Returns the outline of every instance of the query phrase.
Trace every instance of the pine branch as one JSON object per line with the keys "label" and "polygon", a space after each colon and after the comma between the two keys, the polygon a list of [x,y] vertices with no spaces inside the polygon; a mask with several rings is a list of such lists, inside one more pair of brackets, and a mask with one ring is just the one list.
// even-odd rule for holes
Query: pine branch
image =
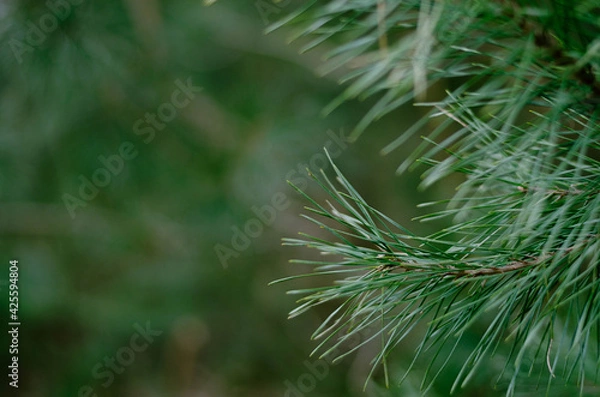
{"label": "pine branch", "polygon": [[[468,240],[453,242],[451,248],[443,250],[432,244],[444,241],[435,236],[420,237],[411,233],[366,203],[333,164],[341,191],[323,174],[323,180],[313,177],[328,193],[339,207],[329,204],[329,210],[301,192],[314,206],[306,208],[315,215],[305,217],[341,240],[334,242],[306,235],[304,239],[284,239],[285,245],[299,245],[318,249],[324,255],[332,255],[340,259],[328,262],[298,261],[316,265],[314,276],[334,275],[346,277],[334,285],[289,292],[305,295],[290,316],[296,316],[315,306],[334,301],[343,302],[313,335],[324,339],[319,348],[338,338],[323,354],[336,350],[350,337],[376,329],[370,340],[378,336],[382,338],[383,349],[374,362],[386,365],[384,358],[420,322],[427,322],[429,326],[416,355],[415,360],[426,350],[424,346],[437,345],[441,350],[456,334],[458,339],[485,313],[496,312],[496,319],[489,325],[478,346],[463,367],[462,374],[457,380],[457,386],[469,377],[494,346],[507,336],[511,324],[513,339],[513,351],[522,356],[530,349],[531,330],[548,326],[548,321],[565,310],[572,311],[581,298],[595,308],[574,327],[565,328],[562,333],[575,343],[589,347],[594,343],[589,335],[578,341],[581,330],[591,331],[596,325],[590,318],[600,318],[600,297],[595,292],[600,286],[595,265],[600,259],[598,234],[590,235],[572,245],[559,244],[559,248],[536,257],[530,255],[515,261],[513,250],[495,247],[494,241],[474,244]],[[555,340],[548,335],[539,341],[537,347]],[[339,225],[334,227],[315,218],[321,216]],[[554,352],[566,358],[577,349],[572,348],[568,353]],[[578,351],[577,360],[584,359],[584,351]],[[517,357],[514,364],[519,368],[522,358]],[[552,350],[550,345],[545,358],[549,357]],[[302,276],[295,276],[280,281],[288,281]],[[377,330],[380,320],[384,324]]]}
{"label": "pine branch", "polygon": [[[487,313],[486,330],[463,365],[453,390],[468,382],[482,362],[506,340],[513,341],[505,369],[514,368],[506,392],[512,396],[528,359],[547,379],[547,391],[557,376],[579,385],[581,395],[589,378],[598,379],[592,368],[600,368],[599,343],[600,300],[598,270],[600,259],[600,138],[599,110],[600,52],[600,26],[594,1],[579,1],[571,4],[550,0],[533,4],[523,1],[339,0],[312,4],[285,21],[300,27],[297,38],[313,38],[304,49],[337,40],[340,44],[332,52],[324,71],[348,68],[347,90],[325,110],[330,112],[346,100],[381,95],[379,100],[351,134],[354,139],[374,120],[417,98],[422,101],[430,85],[451,81],[460,83],[441,100],[416,105],[430,107],[426,116],[381,151],[387,155],[429,124],[432,118],[442,118],[398,169],[400,173],[424,164],[423,187],[429,186],[455,173],[465,176],[452,199],[422,205],[447,208],[418,218],[421,222],[451,217],[453,225],[426,237],[416,235],[368,205],[334,165],[338,186],[324,176],[314,179],[333,198],[327,209],[303,193],[312,205],[306,218],[332,234],[334,242],[304,234],[304,239],[285,239],[285,244],[307,246],[339,259],[322,262],[300,261],[316,265],[314,276],[333,275],[344,277],[330,286],[291,292],[305,295],[293,316],[329,301],[343,302],[313,335],[334,343],[328,353],[355,335],[373,327],[383,346],[373,363],[387,365],[387,356],[420,323],[428,325],[409,370],[428,349],[437,348],[421,388],[426,392],[448,362],[447,358],[433,371],[442,348],[451,343],[454,351],[464,333]],[[564,372],[557,369],[564,362]]]}

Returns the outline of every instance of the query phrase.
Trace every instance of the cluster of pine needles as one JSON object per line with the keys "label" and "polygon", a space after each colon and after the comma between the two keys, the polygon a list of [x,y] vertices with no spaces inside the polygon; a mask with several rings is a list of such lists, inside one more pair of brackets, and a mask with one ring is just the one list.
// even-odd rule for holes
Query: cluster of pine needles
{"label": "cluster of pine needles", "polygon": [[[427,115],[383,149],[382,154],[391,153],[416,133],[426,131],[423,141],[399,167],[399,173],[424,165],[422,186],[427,187],[456,173],[464,175],[453,197],[445,201],[421,204],[432,209],[421,221],[447,218],[452,225],[429,236],[418,236],[369,205],[335,165],[333,182],[324,174],[312,177],[332,198],[321,204],[299,190],[310,203],[307,219],[331,233],[330,240],[305,234],[296,239],[285,239],[285,244],[315,248],[324,255],[324,261],[296,260],[316,266],[314,272],[303,276],[334,276],[337,282],[321,287],[290,292],[303,295],[293,317],[319,305],[335,303],[337,307],[313,335],[323,341],[317,349],[325,355],[368,329],[371,335],[345,353],[349,354],[375,338],[381,340],[381,349],[373,361],[373,369],[383,364],[386,382],[394,382],[387,370],[390,353],[419,325],[425,329],[410,368],[424,352],[434,352],[422,383],[423,392],[430,388],[474,323],[483,323],[483,331],[455,380],[453,391],[466,384],[501,345],[510,345],[505,364],[498,378],[508,375],[507,395],[513,395],[523,376],[535,376],[548,392],[556,378],[578,385],[581,394],[598,380],[600,366],[600,126],[598,120],[600,100],[600,8],[596,1],[517,1],[333,0],[309,3],[272,27],[291,26],[306,51],[320,45],[333,46],[322,72],[344,69],[346,89],[325,111],[330,112],[345,101],[378,96],[378,100],[352,133],[355,140],[373,121],[407,103],[428,107]],[[442,100],[427,102],[427,91],[435,84],[448,87]]]}

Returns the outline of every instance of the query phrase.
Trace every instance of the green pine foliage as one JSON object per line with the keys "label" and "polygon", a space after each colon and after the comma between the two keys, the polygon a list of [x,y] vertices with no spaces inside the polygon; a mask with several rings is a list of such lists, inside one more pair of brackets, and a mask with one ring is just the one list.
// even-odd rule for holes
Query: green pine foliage
{"label": "green pine foliage", "polygon": [[[534,378],[540,392],[550,393],[555,382],[577,385],[580,395],[596,389],[600,367],[600,141],[600,5],[597,1],[419,0],[335,0],[310,3],[271,27],[292,26],[305,51],[325,43],[334,46],[322,71],[345,70],[345,92],[324,111],[329,112],[349,99],[376,97],[377,102],[356,127],[351,137],[356,140],[370,123],[406,103],[427,107],[428,115],[381,150],[390,154],[415,133],[425,134],[422,144],[399,166],[399,173],[422,166],[424,188],[455,174],[462,175],[454,196],[443,202],[423,203],[430,211],[421,221],[448,219],[452,225],[427,236],[417,236],[368,204],[335,166],[335,181],[323,175],[314,178],[332,199],[322,204],[303,193],[310,204],[306,218],[332,234],[330,240],[308,235],[284,243],[318,249],[324,256],[324,261],[296,260],[316,266],[314,272],[303,276],[334,276],[337,281],[324,287],[291,291],[303,295],[292,317],[319,305],[335,303],[337,307],[312,336],[323,340],[317,349],[324,354],[345,345],[345,341],[375,329],[363,343],[378,338],[382,347],[373,362],[374,369],[383,364],[387,384],[403,381],[387,371],[391,352],[419,325],[426,329],[416,350],[412,367],[424,352],[434,352],[421,386],[424,392],[434,383],[473,324],[484,322],[484,330],[459,372],[452,390],[456,393],[501,346],[509,346],[506,362],[497,379],[509,379],[505,394],[513,396],[526,377]],[[430,100],[433,85],[446,87],[445,95]]]}

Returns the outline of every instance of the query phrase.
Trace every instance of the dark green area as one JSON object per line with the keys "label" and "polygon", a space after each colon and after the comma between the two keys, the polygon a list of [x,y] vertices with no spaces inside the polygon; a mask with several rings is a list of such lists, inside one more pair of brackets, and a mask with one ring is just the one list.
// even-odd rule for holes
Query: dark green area
{"label": "dark green area", "polygon": [[[321,60],[318,52],[301,56],[286,43],[286,32],[264,36],[265,25],[255,4],[221,1],[207,8],[201,1],[84,1],[56,11],[63,19],[52,29],[53,14],[44,2],[13,2],[2,7],[0,62],[0,249],[3,270],[0,276],[2,302],[8,302],[8,260],[19,259],[20,395],[25,396],[76,396],[87,384],[100,396],[181,396],[283,396],[288,379],[295,383],[307,370],[303,364],[313,346],[307,338],[320,319],[317,314],[290,321],[287,316],[295,301],[284,294],[286,286],[266,286],[273,279],[301,271],[286,263],[295,251],[281,248],[280,239],[311,227],[298,216],[304,203],[285,182],[286,174],[299,169],[292,177],[307,180],[302,164],[319,157],[332,132],[349,131],[369,106],[352,102],[325,119],[319,113],[341,90],[333,77],[321,78],[314,73]],[[387,201],[387,197],[401,197],[411,182],[393,177],[396,161],[376,154],[393,131],[412,123],[412,116],[398,113],[375,126],[372,138],[350,145],[337,157],[373,201],[407,221],[414,213],[418,197]],[[231,248],[232,230],[257,217],[251,208],[262,208],[284,193],[287,206],[251,243],[223,266],[214,251],[217,243]],[[135,123],[170,101],[178,81],[188,82],[203,89],[161,130],[135,134]],[[335,366],[308,396],[362,395],[356,386],[364,381],[364,370],[349,370],[366,358],[352,357]],[[125,363],[136,324],[162,332],[111,381],[104,359],[121,353]],[[95,176],[110,179],[89,201],[79,196],[82,178],[92,181]],[[1,361],[4,369],[9,364],[8,341],[3,330]],[[99,156],[113,159],[116,172],[107,174]],[[0,388],[2,395],[13,395],[4,371]],[[132,151],[132,159],[114,160],[124,145]],[[293,8],[291,4],[268,15],[269,23]],[[65,194],[80,201],[68,212]],[[48,31],[37,36],[42,21]],[[8,312],[2,308],[2,330]]]}

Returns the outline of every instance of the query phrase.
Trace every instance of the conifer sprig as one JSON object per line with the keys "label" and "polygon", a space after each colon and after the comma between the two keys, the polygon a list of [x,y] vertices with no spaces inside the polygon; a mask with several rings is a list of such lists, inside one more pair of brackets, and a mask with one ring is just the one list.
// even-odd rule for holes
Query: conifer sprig
{"label": "conifer sprig", "polygon": [[[306,209],[312,214],[303,216],[332,234],[331,241],[305,234],[299,239],[284,239],[284,244],[316,249],[332,260],[318,261],[299,260],[293,262],[315,264],[314,276],[338,276],[338,281],[330,286],[290,291],[291,294],[301,294],[300,305],[289,316],[294,317],[316,306],[331,302],[339,302],[338,306],[315,332],[313,337],[324,339],[316,348],[326,355],[358,336],[373,332],[371,336],[338,358],[344,357],[378,336],[382,341],[382,349],[372,364],[386,364],[386,356],[420,323],[426,324],[427,330],[415,354],[413,365],[423,352],[437,348],[436,359],[430,365],[428,378],[424,379],[423,389],[427,390],[449,360],[437,356],[449,344],[454,349],[470,326],[484,317],[492,316],[482,337],[463,367],[454,387],[459,387],[473,375],[481,363],[490,356],[505,339],[513,345],[507,366],[515,366],[511,388],[525,363],[524,356],[537,359],[539,370],[556,376],[560,363],[571,361],[583,363],[590,360],[589,351],[597,351],[597,325],[600,318],[600,301],[597,265],[600,260],[600,246],[597,223],[580,240],[578,235],[563,241],[556,241],[552,249],[542,250],[536,256],[534,248],[525,253],[508,245],[500,246],[495,238],[480,238],[480,231],[462,231],[467,236],[457,241],[445,239],[458,230],[449,230],[427,237],[417,236],[366,203],[334,164],[337,185],[324,175],[313,178],[332,198],[323,206],[298,189],[312,205]],[[566,366],[561,376],[565,378],[574,377],[584,385],[587,374],[583,367],[577,372]],[[505,222],[505,214],[488,215],[485,222]],[[472,229],[475,222],[462,224],[464,230]],[[568,349],[558,343],[572,341]],[[546,365],[545,360],[551,356],[554,364]],[[535,242],[528,242],[526,247],[535,247]],[[307,275],[278,280],[287,281]],[[595,357],[595,364],[600,366],[600,359]],[[567,323],[560,324],[565,314]]]}
{"label": "conifer sprig", "polygon": [[[596,383],[600,361],[600,309],[598,269],[600,262],[600,131],[598,108],[600,101],[600,21],[595,1],[514,1],[338,0],[312,3],[272,28],[287,24],[300,27],[294,39],[306,39],[305,51],[326,42],[337,43],[322,71],[347,69],[346,91],[325,110],[329,112],[348,99],[379,95],[379,100],[356,127],[351,137],[356,139],[370,123],[411,100],[430,109],[427,115],[381,151],[390,154],[413,134],[428,129],[422,144],[399,166],[399,173],[424,164],[423,185],[427,187],[455,173],[464,175],[454,198],[422,205],[433,209],[422,221],[450,217],[453,225],[429,236],[419,237],[368,205],[334,165],[338,185],[323,176],[315,179],[332,198],[325,206],[311,199],[307,218],[332,234],[331,241],[307,235],[300,239],[286,239],[285,244],[312,247],[335,259],[322,262],[300,261],[316,265],[314,275],[336,275],[341,278],[333,285],[301,291],[301,304],[291,315],[296,315],[328,301],[342,302],[313,336],[324,338],[325,354],[368,329],[375,330],[372,338],[382,337],[382,349],[372,364],[387,363],[388,354],[420,323],[427,327],[412,364],[428,350],[436,349],[422,385],[426,391],[449,360],[440,354],[447,344],[452,352],[473,323],[483,321],[487,327],[456,379],[454,390],[469,380],[485,358],[493,354],[502,342],[512,345],[504,372],[512,372],[506,395],[513,395],[520,375],[539,371],[540,379],[547,379],[547,391],[556,377],[578,384],[582,393],[589,382]],[[427,101],[432,84],[446,85],[445,98]]]}

